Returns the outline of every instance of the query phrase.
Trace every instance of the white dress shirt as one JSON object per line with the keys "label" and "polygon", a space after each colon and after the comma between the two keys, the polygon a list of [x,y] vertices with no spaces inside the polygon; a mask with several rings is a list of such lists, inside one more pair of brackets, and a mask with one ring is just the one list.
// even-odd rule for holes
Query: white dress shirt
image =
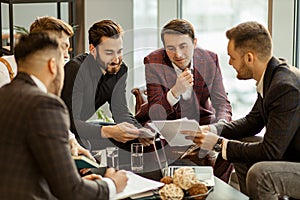
{"label": "white dress shirt", "polygon": [[[178,98],[174,97],[170,89],[167,94],[167,99],[170,105],[173,106],[180,100],[180,96]],[[188,90],[185,91],[181,96],[184,100],[186,100],[190,99],[192,95],[193,87],[189,87]],[[180,75],[183,71],[173,63],[172,62],[173,67],[175,70],[177,77],[180,76]],[[193,60],[192,58],[191,63],[189,70],[192,72],[194,68],[193,64]]]}

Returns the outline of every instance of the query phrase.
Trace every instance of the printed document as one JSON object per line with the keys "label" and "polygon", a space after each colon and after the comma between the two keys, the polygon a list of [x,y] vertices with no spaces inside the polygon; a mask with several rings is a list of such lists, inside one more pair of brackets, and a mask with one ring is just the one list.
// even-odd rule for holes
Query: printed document
{"label": "printed document", "polygon": [[128,178],[128,181],[126,186],[123,192],[116,194],[113,199],[123,199],[131,196],[134,195],[148,191],[157,189],[163,186],[164,184],[164,183],[148,179],[140,176],[129,171],[126,171],[126,174]]}
{"label": "printed document", "polygon": [[148,125],[163,136],[166,140],[170,146],[185,146],[192,145],[194,141],[186,139],[185,140],[185,135],[180,133],[180,132],[184,130],[197,131],[201,131],[199,124],[196,120],[190,120],[186,118],[181,118],[183,119],[171,120],[164,120],[152,121],[152,123],[148,123]]}

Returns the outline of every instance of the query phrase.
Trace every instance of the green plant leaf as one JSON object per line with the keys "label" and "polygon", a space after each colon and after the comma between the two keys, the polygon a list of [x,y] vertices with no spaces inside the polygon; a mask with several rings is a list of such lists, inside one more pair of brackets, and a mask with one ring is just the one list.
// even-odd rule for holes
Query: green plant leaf
{"label": "green plant leaf", "polygon": [[104,112],[100,107],[96,112],[98,119],[99,119],[105,122],[112,122],[112,121]]}
{"label": "green plant leaf", "polygon": [[23,34],[29,34],[29,32],[25,27],[14,25],[14,30],[16,30],[16,33]]}

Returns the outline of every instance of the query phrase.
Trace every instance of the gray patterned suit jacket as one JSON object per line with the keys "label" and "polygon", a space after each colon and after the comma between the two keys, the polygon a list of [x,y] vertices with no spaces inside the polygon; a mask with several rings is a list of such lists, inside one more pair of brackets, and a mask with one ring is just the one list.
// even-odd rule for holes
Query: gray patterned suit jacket
{"label": "gray patterned suit jacket", "polygon": [[109,193],[107,184],[103,181],[95,181],[83,180],[79,175],[73,160],[72,160],[68,142],[69,117],[68,112],[62,100],[54,95],[46,94],[39,89],[28,74],[23,73],[19,73],[12,83],[0,89],[0,155],[1,159],[0,170],[0,195],[2,200],[11,199],[73,199],[109,199]]}
{"label": "gray patterned suit jacket", "polygon": [[250,144],[234,141],[228,142],[227,149],[227,160],[234,162],[245,162],[251,164],[261,161],[273,160],[300,161],[300,103],[300,71],[294,67],[286,65],[288,64],[273,57],[268,64],[267,68],[264,75],[263,88],[263,99],[259,93],[255,104],[249,114],[245,117],[224,125],[217,125],[218,133],[229,139],[240,139],[240,138],[252,136],[258,133],[266,126],[266,131],[262,142]]}

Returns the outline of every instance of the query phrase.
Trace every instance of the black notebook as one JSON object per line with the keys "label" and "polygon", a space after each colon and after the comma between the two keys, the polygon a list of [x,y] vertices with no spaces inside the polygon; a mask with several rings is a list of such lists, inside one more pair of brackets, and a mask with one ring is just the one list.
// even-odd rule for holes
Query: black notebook
{"label": "black notebook", "polygon": [[78,169],[89,168],[99,168],[100,166],[101,165],[96,162],[95,162],[87,157],[83,155],[78,155],[80,156],[72,156]]}

